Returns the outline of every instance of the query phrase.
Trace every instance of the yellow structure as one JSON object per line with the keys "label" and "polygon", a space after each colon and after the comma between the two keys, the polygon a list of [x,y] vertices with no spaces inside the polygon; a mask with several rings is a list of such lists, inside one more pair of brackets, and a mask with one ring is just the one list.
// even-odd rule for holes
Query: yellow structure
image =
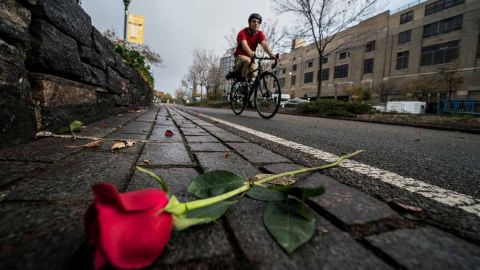
{"label": "yellow structure", "polygon": [[144,16],[137,15],[133,14],[129,14],[128,17],[128,22],[127,41],[130,42],[139,44],[143,44],[144,42]]}

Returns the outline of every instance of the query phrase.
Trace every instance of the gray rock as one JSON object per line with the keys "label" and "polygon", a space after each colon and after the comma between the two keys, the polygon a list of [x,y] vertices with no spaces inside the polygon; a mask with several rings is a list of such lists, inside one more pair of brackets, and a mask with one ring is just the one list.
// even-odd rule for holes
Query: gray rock
{"label": "gray rock", "polygon": [[3,143],[0,146],[2,148],[12,144],[17,144],[29,141],[33,139],[35,128],[35,123],[33,115],[33,111],[30,106],[30,85],[28,81],[28,75],[24,64],[24,60],[22,56],[22,52],[13,46],[0,39],[0,139]]}
{"label": "gray rock", "polygon": [[108,84],[107,88],[113,93],[122,95],[122,94],[126,95],[128,92],[128,80],[124,79],[119,73],[110,67],[107,67],[108,83]]}
{"label": "gray rock", "polygon": [[111,67],[115,67],[116,63],[115,57],[114,46],[111,42],[100,33],[97,29],[93,27],[92,35],[93,41],[93,48],[96,52],[100,54],[100,55],[107,65]]}
{"label": "gray rock", "polygon": [[91,18],[74,0],[37,0],[36,5],[32,7],[32,12],[45,17],[56,27],[85,46],[91,46],[92,42],[91,34],[92,30]]}
{"label": "gray rock", "polygon": [[92,66],[88,64],[82,63],[83,69],[83,73],[82,80],[85,82],[103,87],[106,87],[107,84],[106,73],[100,69]]}
{"label": "gray rock", "polygon": [[18,41],[23,44],[27,41],[29,37],[28,28],[30,24],[31,19],[31,15],[30,11],[22,6],[14,0],[4,0],[0,2],[0,32],[3,38]]}
{"label": "gray rock", "polygon": [[480,265],[480,249],[476,246],[452,235],[431,227],[412,230],[407,229],[394,231],[368,237],[365,239],[370,243],[393,259],[400,265],[408,269],[478,269]]}
{"label": "gray rock", "polygon": [[81,59],[81,60],[105,71],[106,71],[106,63],[105,61],[98,52],[91,48],[86,46],[81,46],[79,52]]}
{"label": "gray rock", "polygon": [[83,74],[83,69],[78,50],[77,44],[75,40],[69,37],[45,21],[41,20],[32,20],[31,30],[36,40],[32,43],[33,50],[29,57],[28,62],[32,65],[34,69],[41,70],[52,70],[61,74],[68,74],[80,78]]}

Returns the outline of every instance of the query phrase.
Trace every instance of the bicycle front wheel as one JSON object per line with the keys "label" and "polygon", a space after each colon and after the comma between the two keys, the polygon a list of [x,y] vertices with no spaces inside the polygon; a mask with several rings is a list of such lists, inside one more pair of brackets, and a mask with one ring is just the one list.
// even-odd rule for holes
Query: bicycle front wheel
{"label": "bicycle front wheel", "polygon": [[241,114],[245,108],[246,106],[246,97],[245,84],[246,83],[237,81],[232,85],[230,95],[230,103],[232,111],[237,115]]}
{"label": "bicycle front wheel", "polygon": [[260,75],[258,82],[255,88],[254,101],[255,107],[258,113],[262,118],[267,119],[272,118],[277,112],[279,108],[281,99],[281,90],[279,82],[275,75],[269,72],[265,72]]}

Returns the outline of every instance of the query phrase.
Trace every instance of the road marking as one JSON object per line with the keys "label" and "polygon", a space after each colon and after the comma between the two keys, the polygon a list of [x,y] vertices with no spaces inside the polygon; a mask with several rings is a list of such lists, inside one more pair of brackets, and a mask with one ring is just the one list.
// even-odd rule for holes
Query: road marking
{"label": "road marking", "polygon": [[[351,160],[346,160],[341,163],[340,167],[348,169],[354,172],[374,178],[403,189],[452,207],[456,207],[480,217],[480,201],[470,196],[436,186],[411,178],[402,176],[398,174],[364,164]],[[310,155],[316,158],[324,160],[328,162],[333,162],[339,158],[339,156],[314,148],[294,142],[286,140],[276,136],[255,130],[239,125],[210,116],[194,112],[197,114],[211,120],[234,128],[259,137],[302,152]]]}

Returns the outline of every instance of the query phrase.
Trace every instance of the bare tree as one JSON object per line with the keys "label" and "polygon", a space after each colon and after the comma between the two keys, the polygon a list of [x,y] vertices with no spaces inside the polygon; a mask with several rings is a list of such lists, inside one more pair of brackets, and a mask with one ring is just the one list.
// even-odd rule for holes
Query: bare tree
{"label": "bare tree", "polygon": [[389,96],[397,94],[399,94],[399,90],[397,85],[391,81],[382,81],[374,86],[373,91],[373,92],[377,94],[382,102],[387,102],[389,97]]}
{"label": "bare tree", "polygon": [[362,20],[373,13],[376,3],[380,0],[273,0],[279,13],[285,13],[289,12],[298,15],[299,22],[296,27],[291,33],[297,36],[304,38],[308,41],[313,41],[319,55],[318,67],[319,73],[319,78],[317,81],[317,98],[320,98],[321,90],[321,73],[323,63],[322,58],[338,48],[332,49],[328,52],[326,50],[327,46],[336,38],[338,34],[353,24]]}
{"label": "bare tree", "polygon": [[439,74],[447,85],[448,89],[448,102],[449,100],[450,102],[453,91],[458,91],[458,89],[463,82],[463,78],[454,67],[444,67],[439,69]]}
{"label": "bare tree", "polygon": [[[219,59],[219,57],[214,54],[212,50],[208,51],[205,49],[202,50],[198,49],[194,49],[193,54],[192,52],[193,58],[193,63],[189,69],[190,76],[194,77],[200,85],[200,96],[203,100],[203,87],[209,86],[209,77],[211,72],[210,70],[216,66]],[[206,94],[208,95],[208,91]]]}

